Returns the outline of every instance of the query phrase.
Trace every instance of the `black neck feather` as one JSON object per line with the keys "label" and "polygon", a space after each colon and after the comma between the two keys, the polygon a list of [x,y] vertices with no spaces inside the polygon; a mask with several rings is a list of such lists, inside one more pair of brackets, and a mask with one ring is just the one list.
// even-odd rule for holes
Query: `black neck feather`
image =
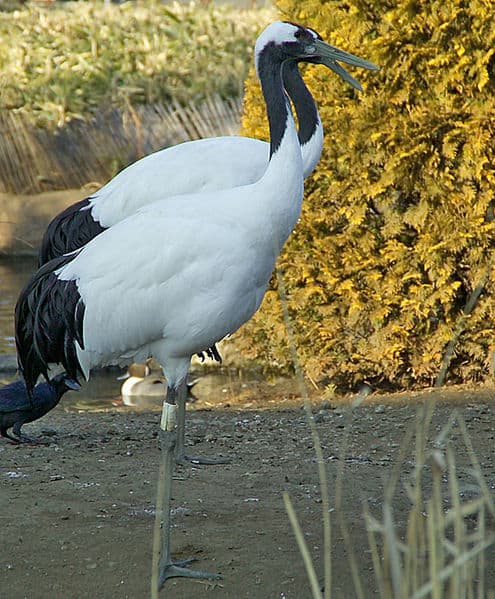
{"label": "black neck feather", "polygon": [[300,144],[303,145],[311,140],[316,131],[318,124],[318,114],[316,105],[313,98],[306,85],[299,71],[298,64],[294,61],[288,61],[283,64],[282,70],[284,86],[287,92],[294,104],[298,120],[298,135]]}
{"label": "black neck feather", "polygon": [[287,97],[284,91],[282,80],[282,66],[284,59],[280,51],[273,42],[265,46],[258,57],[258,73],[264,98],[266,105],[270,131],[270,159],[278,149],[287,128],[288,114],[289,109]]}

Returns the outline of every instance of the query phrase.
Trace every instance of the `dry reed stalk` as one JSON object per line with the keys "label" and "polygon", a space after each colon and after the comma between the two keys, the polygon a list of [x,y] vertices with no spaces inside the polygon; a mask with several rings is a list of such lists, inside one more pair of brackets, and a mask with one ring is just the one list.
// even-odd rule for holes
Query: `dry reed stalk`
{"label": "dry reed stalk", "polygon": [[343,441],[341,445],[336,477],[335,492],[335,510],[341,532],[346,550],[355,592],[358,599],[363,599],[365,597],[357,565],[357,561],[351,540],[342,504],[343,494],[343,477],[345,461],[345,456],[348,445],[349,432],[352,410],[357,407],[362,403],[369,392],[367,387],[363,392],[359,393],[347,410]]}
{"label": "dry reed stalk", "polygon": [[164,496],[164,486],[163,482],[164,476],[164,467],[161,461],[159,469],[157,484],[157,488],[153,534],[152,557],[151,586],[151,591],[150,595],[151,599],[158,599],[159,593],[158,583],[159,581],[159,566],[161,547],[161,532],[163,512]]}
{"label": "dry reed stalk", "polygon": [[96,113],[94,118],[88,122],[74,120],[54,133],[35,128],[23,115],[11,112],[6,115],[0,115],[0,191],[14,193],[37,193],[51,189],[66,189],[79,188],[96,181],[102,184],[127,165],[145,155],[165,147],[189,140],[237,133],[240,125],[241,102],[239,98],[226,100],[214,95],[203,102],[183,106],[176,101],[161,105],[129,107],[127,111],[112,110]]}
{"label": "dry reed stalk", "polygon": [[284,504],[303,560],[310,583],[313,599],[322,599],[322,596],[310,553],[307,546],[302,530],[299,524],[298,519],[288,494],[284,491],[283,496]]}
{"label": "dry reed stalk", "polygon": [[386,596],[385,587],[385,578],[377,540],[377,534],[380,532],[381,528],[377,520],[372,517],[367,504],[365,504],[363,510],[368,538],[368,542],[370,547],[375,578],[378,584],[379,596],[384,597]]}
{"label": "dry reed stalk", "polygon": [[[485,597],[484,550],[494,542],[494,537],[488,537],[485,525],[485,512],[493,510],[493,501],[485,482],[461,416],[457,414],[451,416],[434,441],[434,449],[428,452],[426,431],[423,427],[425,420],[431,422],[431,413],[427,406],[419,410],[415,425],[416,441],[416,466],[412,485],[406,489],[412,504],[409,515],[405,546],[397,541],[391,513],[392,500],[391,491],[395,491],[396,481],[387,488],[385,495],[383,523],[379,523],[368,515],[366,519],[369,537],[373,539],[373,552],[379,552],[375,534],[381,534],[384,540],[383,569],[375,567],[375,574],[385,579],[380,586],[384,590],[383,597],[428,597],[432,599]],[[455,423],[458,424],[481,491],[481,497],[465,502],[460,502],[460,491],[457,479],[455,454],[449,440]],[[428,462],[431,466],[432,478],[432,493],[424,508],[424,496],[421,474]],[[448,511],[444,510],[443,478],[448,475],[448,495],[451,505]],[[471,534],[467,529],[466,518],[478,518],[477,530]],[[397,583],[401,575],[400,568],[403,560],[410,563],[403,572],[403,579]],[[386,571],[392,571],[392,586],[386,584]],[[403,455],[409,441],[407,440],[400,449]],[[438,448],[447,444],[444,455]],[[374,555],[374,563],[379,562],[379,555]],[[395,466],[402,464],[400,459]]]}
{"label": "dry reed stalk", "polygon": [[303,399],[304,406],[311,433],[317,461],[322,506],[324,553],[324,599],[330,599],[331,595],[332,581],[331,554],[331,529],[330,506],[326,469],[320,440],[313,416],[307,388],[298,356],[294,338],[293,330],[288,309],[288,301],[282,272],[276,267],[276,272],[279,295],[282,307],[282,311],[292,359],[300,392]]}

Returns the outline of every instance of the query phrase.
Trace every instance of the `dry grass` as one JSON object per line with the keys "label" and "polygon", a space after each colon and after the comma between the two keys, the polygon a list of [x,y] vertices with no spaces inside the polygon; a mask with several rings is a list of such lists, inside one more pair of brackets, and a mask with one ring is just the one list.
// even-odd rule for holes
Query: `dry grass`
{"label": "dry grass", "polygon": [[[433,405],[419,409],[415,425],[410,430],[401,448],[401,455],[385,488],[382,519],[378,520],[366,510],[366,521],[376,578],[382,597],[409,597],[413,599],[428,597],[434,599],[483,598],[494,596],[485,587],[485,550],[495,542],[495,536],[487,530],[486,519],[495,515],[493,499],[484,479],[461,415],[455,410],[439,435],[430,444],[427,438]],[[401,538],[394,525],[394,497],[398,490],[405,460],[414,454],[415,466],[412,478],[405,486],[411,505],[408,515],[405,538]],[[478,492],[474,498],[463,500],[456,471],[456,449],[463,443],[471,462],[472,472]]]}
{"label": "dry grass", "polygon": [[236,133],[239,128],[243,82],[252,61],[252,47],[259,30],[273,18],[273,11],[266,9],[241,10],[209,3],[185,4],[148,1],[106,6],[101,2],[66,2],[49,6],[26,5],[13,12],[0,14],[0,192],[35,193],[55,189],[79,188],[91,183],[101,185],[128,164],[158,149],[190,139]]}
{"label": "dry grass", "polygon": [[[486,550],[495,543],[495,537],[487,525],[487,521],[495,516],[495,506],[474,451],[462,416],[455,410],[439,434],[432,441],[427,438],[434,405],[418,408],[417,418],[404,437],[399,457],[385,486],[381,518],[372,514],[368,507],[364,507],[364,524],[367,530],[378,596],[384,599],[420,599],[425,597],[433,599],[495,599],[495,590],[486,588]],[[336,482],[334,525],[338,525],[344,542],[356,598],[366,598],[355,553],[347,529],[345,509],[341,501],[342,495],[344,457],[347,447],[344,439]],[[331,576],[326,575],[322,591],[300,525],[289,498],[284,496],[287,512],[307,570],[313,599],[329,599],[332,595]],[[456,451],[463,444],[471,463],[471,473],[477,492],[474,497],[464,498],[460,490],[456,464]],[[394,502],[403,486],[410,502],[409,512],[398,511]],[[415,466],[411,477],[404,476],[413,455]],[[325,542],[325,561],[331,561],[332,547]],[[330,527],[330,512],[324,509],[324,527]],[[405,526],[397,523],[406,520]]]}
{"label": "dry grass", "polygon": [[[399,456],[384,490],[384,498],[381,519],[373,515],[365,505],[364,515],[379,596],[384,599],[420,599],[427,597],[434,599],[495,599],[495,591],[485,587],[486,565],[485,551],[495,542],[495,536],[487,528],[487,519],[495,517],[495,506],[470,440],[464,420],[458,411],[454,410],[449,420],[433,441],[428,441],[428,433],[434,406],[430,404],[418,409],[417,418],[404,437]],[[345,440],[342,446],[336,485],[335,518],[343,537],[356,597],[366,598],[346,523],[345,509],[341,501],[342,493],[344,456],[347,447]],[[327,599],[332,596],[331,577],[326,574],[324,590],[320,589],[317,576],[296,515],[288,497],[284,496],[287,512],[307,570],[313,599]],[[471,472],[478,492],[474,498],[463,499],[456,470],[456,450],[462,442],[471,462]],[[397,512],[393,503],[403,483],[410,502],[409,513]],[[414,456],[415,469],[409,481],[403,480],[410,457]],[[406,519],[405,533],[399,532],[396,521]],[[332,551],[330,544],[325,544],[325,560],[329,562]],[[324,510],[325,526],[329,527],[330,513]]]}
{"label": "dry grass", "polygon": [[242,96],[244,78],[252,62],[252,49],[254,41],[261,28],[273,18],[273,11],[265,9],[238,10],[233,7],[199,3],[161,3],[150,0],[117,5],[98,2],[63,2],[48,6],[28,5],[11,13],[0,13],[0,108],[22,113],[39,126],[53,129],[75,118],[87,118],[103,107],[124,109],[129,105],[163,103],[172,100],[185,104],[219,94],[223,99]]}

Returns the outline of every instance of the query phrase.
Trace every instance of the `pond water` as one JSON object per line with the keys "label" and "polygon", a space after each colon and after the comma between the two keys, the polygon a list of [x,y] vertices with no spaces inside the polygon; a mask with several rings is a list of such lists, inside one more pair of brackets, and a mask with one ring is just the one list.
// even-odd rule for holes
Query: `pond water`
{"label": "pond water", "polygon": [[[14,329],[14,308],[20,291],[36,268],[36,258],[23,258],[1,257],[0,262],[0,354],[15,354]],[[97,374],[89,382],[84,384],[83,389],[78,393],[71,393],[66,396],[67,400],[62,403],[71,409],[94,410],[111,407],[116,402],[121,402],[119,390],[121,383],[115,379],[123,373],[119,372],[106,371]],[[0,373],[0,384],[6,384],[18,378],[14,372]]]}
{"label": "pond water", "polygon": [[36,258],[4,258],[0,257],[0,353],[15,353],[14,332],[14,308],[19,293],[22,288],[36,268]]}

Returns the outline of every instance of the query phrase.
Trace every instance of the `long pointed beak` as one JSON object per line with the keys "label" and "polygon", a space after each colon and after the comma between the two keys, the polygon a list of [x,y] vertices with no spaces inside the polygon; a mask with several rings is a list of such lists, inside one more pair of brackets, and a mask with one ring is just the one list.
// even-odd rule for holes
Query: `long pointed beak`
{"label": "long pointed beak", "polygon": [[358,90],[362,92],[362,87],[356,79],[350,75],[346,69],[336,61],[343,62],[349,65],[364,68],[370,70],[379,70],[378,66],[369,61],[330,45],[320,40],[315,40],[316,51],[319,56],[319,62],[332,70]]}

